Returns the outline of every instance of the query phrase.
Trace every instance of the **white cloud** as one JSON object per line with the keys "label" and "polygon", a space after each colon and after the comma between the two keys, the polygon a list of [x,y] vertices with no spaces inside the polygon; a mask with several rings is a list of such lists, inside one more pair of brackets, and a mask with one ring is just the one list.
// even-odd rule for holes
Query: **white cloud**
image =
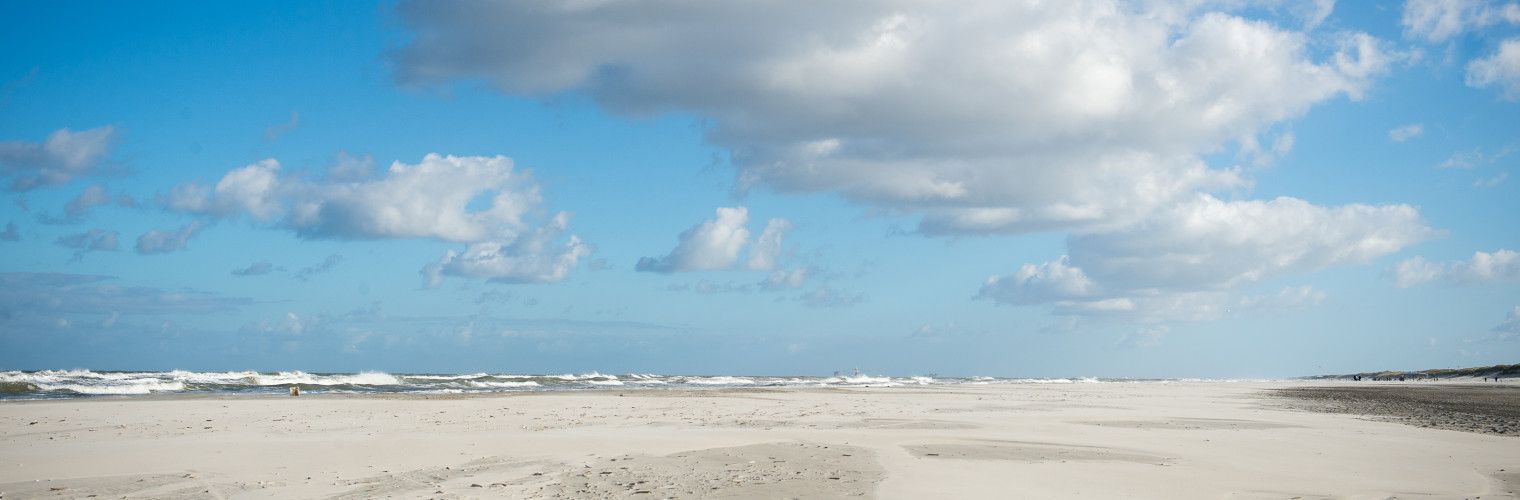
{"label": "white cloud", "polygon": [[267,159],[227,172],[211,189],[196,183],[176,185],[163,201],[169,209],[189,213],[233,217],[245,214],[257,220],[268,221],[280,215],[285,209],[282,202],[279,175],[280,163],[273,159]]}
{"label": "white cloud", "polygon": [[746,266],[754,270],[769,270],[774,268],[781,253],[785,232],[791,228],[791,223],[784,219],[772,218],[767,223],[751,248]]}
{"label": "white cloud", "polygon": [[991,0],[957,5],[913,2],[823,2],[801,10],[746,3],[614,2],[552,4],[404,3],[397,10],[417,36],[395,54],[400,80],[416,84],[482,77],[510,93],[540,96],[583,91],[614,112],[637,115],[671,111],[692,112],[712,121],[709,141],[730,151],[741,188],[763,187],[792,192],[834,191],[856,201],[922,216],[921,230],[931,233],[1003,233],[1121,226],[1201,191],[1249,186],[1238,170],[1210,168],[1199,158],[1340,96],[1359,98],[1390,60],[1383,43],[1361,34],[1335,34],[1327,40],[1335,52],[1319,62],[1310,56],[1308,35],[1221,12],[1201,12],[1164,3],[1147,6],[1113,1],[1011,2]]}
{"label": "white cloud", "polygon": [[379,176],[371,173],[373,159],[342,154],[324,178],[312,179],[285,172],[276,160],[264,160],[226,173],[212,188],[196,183],[178,185],[160,202],[173,211],[227,218],[247,217],[257,222],[291,231],[306,239],[430,239],[468,244],[463,251],[449,251],[441,261],[428,265],[423,272],[433,286],[445,276],[480,278],[499,282],[536,283],[562,280],[581,258],[590,253],[590,247],[573,234],[560,246],[557,241],[567,229],[569,214],[560,212],[538,228],[529,220],[540,211],[543,200],[538,185],[527,172],[515,170],[512,160],[506,157],[427,155],[417,164],[395,162]]}
{"label": "white cloud", "polygon": [[1312,290],[1302,290],[1271,300],[1260,298],[1232,298],[1228,291],[1275,277],[1307,273],[1336,265],[1364,263],[1422,241],[1433,234],[1413,207],[1352,205],[1331,208],[1316,206],[1295,198],[1280,198],[1269,201],[1225,201],[1201,194],[1193,202],[1170,209],[1132,227],[1121,230],[1071,235],[1067,243],[1069,256],[1037,266],[1025,263],[1014,275],[988,278],[979,296],[1009,305],[1055,304],[1057,313],[1087,315],[1122,314],[1142,317],[1200,319],[1217,317],[1232,308],[1258,308],[1271,303],[1306,301],[1316,296]]}
{"label": "white cloud", "polygon": [[67,183],[77,178],[93,175],[100,163],[109,153],[115,137],[115,129],[112,125],[76,132],[66,128],[53,131],[41,142],[19,141],[0,141],[0,175],[11,180],[9,189],[13,191],[24,191],[40,187]]}
{"label": "white cloud", "polygon": [[1025,264],[1013,275],[988,277],[978,294],[978,298],[987,298],[1003,304],[1033,304],[1091,298],[1099,294],[1099,289],[1085,274],[1080,268],[1070,266],[1067,257],[1037,265]]}
{"label": "white cloud", "polygon": [[1374,206],[1355,204],[1330,208],[1313,205],[1295,198],[1282,197],[1269,201],[1225,201],[1201,194],[1193,202],[1174,207],[1141,224],[1119,231],[1073,235],[1068,242],[1069,258],[1099,284],[1130,289],[1145,288],[1195,289],[1226,288],[1259,281],[1272,276],[1310,272],[1338,264],[1364,263],[1430,237],[1434,232],[1424,224],[1415,208],[1405,205]]}
{"label": "white cloud", "polygon": [[1502,3],[1492,0],[1409,0],[1405,3],[1402,21],[1406,34],[1432,42],[1443,42],[1458,35],[1501,23],[1520,24],[1520,6],[1513,2]]}
{"label": "white cloud", "polygon": [[1520,100],[1520,38],[1512,38],[1502,42],[1496,52],[1488,57],[1471,61],[1467,66],[1466,81],[1467,85],[1478,88],[1497,87],[1506,100]]}
{"label": "white cloud", "polygon": [[1389,271],[1398,287],[1405,288],[1428,283],[1438,282],[1450,285],[1467,285],[1500,282],[1520,281],[1520,252],[1504,249],[1500,249],[1492,253],[1477,251],[1469,260],[1450,262],[1429,262],[1418,256],[1399,262]]}
{"label": "white cloud", "polygon": [[[1334,98],[1359,99],[1400,55],[1365,33],[1337,32],[1318,35],[1213,9],[1221,4],[1112,1],[926,3],[903,1],[813,3],[808,10],[747,3],[693,3],[657,0],[636,5],[614,2],[544,4],[402,3],[396,10],[416,36],[393,54],[402,83],[426,85],[454,80],[487,80],[507,93],[546,97],[578,92],[620,115],[690,112],[711,123],[706,140],[729,152],[739,190],[766,188],[786,192],[832,192],[891,213],[918,217],[918,230],[928,235],[1070,231],[1069,259],[1029,267],[1030,275],[995,278],[982,296],[1008,303],[1052,303],[1072,311],[1141,311],[1187,293],[1215,293],[1264,279],[1370,260],[1428,236],[1416,209],[1404,205],[1320,207],[1292,198],[1222,202],[1214,194],[1252,186],[1242,167],[1209,165],[1203,158],[1235,147],[1236,156],[1262,163],[1292,150],[1294,134],[1281,125]],[[749,235],[744,222],[721,224],[721,217],[688,230],[668,255],[641,260],[639,271],[733,269]],[[1292,11],[1311,30],[1333,10],[1332,2]]]}
{"label": "white cloud", "polygon": [[515,171],[509,157],[461,157],[430,154],[413,166],[396,161],[379,179],[344,180],[331,178],[315,181],[281,173],[279,162],[270,159],[230,171],[212,189],[194,183],[177,186],[164,201],[168,208],[182,212],[232,217],[245,214],[256,221],[276,224],[309,239],[429,238],[460,243],[508,238],[525,229],[524,216],[542,202],[537,185],[528,175]]}
{"label": "white cloud", "polygon": [[204,222],[197,220],[174,230],[153,229],[139,236],[136,242],[135,251],[140,254],[158,254],[175,252],[185,248],[189,240],[205,226]]}
{"label": "white cloud", "polygon": [[696,271],[715,271],[735,269],[739,264],[742,251],[749,247],[749,259],[744,265],[751,270],[768,270],[774,268],[781,249],[784,234],[792,225],[784,219],[770,219],[756,242],[750,246],[747,207],[720,207],[715,210],[716,216],[682,232],[678,237],[677,246],[666,255],[658,257],[642,257],[634,267],[638,271],[665,273]]}
{"label": "white cloud", "polygon": [[1401,143],[1421,136],[1424,132],[1423,125],[1416,123],[1407,125],[1393,129],[1388,132],[1389,140]]}
{"label": "white cloud", "polygon": [[437,263],[430,264],[421,271],[429,286],[438,286],[443,276],[454,276],[485,279],[501,283],[549,283],[563,280],[582,258],[591,254],[591,247],[572,234],[564,243],[559,242],[568,225],[570,214],[561,212],[540,228],[509,241],[489,241],[469,244],[463,252],[451,250]]}

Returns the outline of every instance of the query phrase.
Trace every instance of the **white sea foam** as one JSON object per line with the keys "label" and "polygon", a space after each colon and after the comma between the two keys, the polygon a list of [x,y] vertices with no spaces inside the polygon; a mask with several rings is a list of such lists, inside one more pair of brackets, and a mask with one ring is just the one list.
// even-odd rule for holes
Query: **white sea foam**
{"label": "white sea foam", "polygon": [[532,381],[467,381],[468,385],[475,388],[511,388],[540,387],[539,383]]}
{"label": "white sea foam", "polygon": [[255,384],[264,386],[297,384],[330,386],[337,385],[399,386],[404,383],[395,376],[381,372],[363,372],[355,374],[321,375],[315,375],[300,371],[282,372],[271,375],[260,374],[255,377]]}
{"label": "white sea foam", "polygon": [[[401,377],[405,379],[428,380],[448,381],[459,380],[466,380],[491,377],[492,375],[484,373],[476,373],[465,375],[405,375]],[[499,376],[502,378],[508,378],[505,376]]]}
{"label": "white sea foam", "polygon": [[260,375],[256,372],[249,371],[235,372],[195,372],[180,370],[174,370],[166,374],[172,379],[195,384],[231,384],[246,383]]}
{"label": "white sea foam", "polygon": [[683,380],[685,383],[701,385],[752,385],[756,382],[751,379],[728,376],[716,376],[714,377],[688,377]]}
{"label": "white sea foam", "polygon": [[577,381],[601,379],[604,380],[618,380],[619,377],[612,375],[608,375],[593,371],[588,373],[580,374],[563,374],[554,377],[557,378],[568,381]]}
{"label": "white sea foam", "polygon": [[79,394],[100,395],[115,395],[148,394],[154,392],[170,392],[181,391],[185,390],[185,384],[179,381],[165,382],[154,379],[137,379],[133,381],[104,384],[36,384],[41,391],[66,391]]}

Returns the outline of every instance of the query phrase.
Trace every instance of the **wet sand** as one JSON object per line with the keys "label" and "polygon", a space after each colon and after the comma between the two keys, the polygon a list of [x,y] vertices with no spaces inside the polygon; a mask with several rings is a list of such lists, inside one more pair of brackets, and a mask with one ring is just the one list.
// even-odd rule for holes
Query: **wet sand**
{"label": "wet sand", "polygon": [[[1304,382],[1238,383],[1007,385],[914,388],[672,391],[599,391],[446,397],[298,396],[111,398],[0,403],[0,498],[27,498],[1119,498],[1498,498],[1515,497],[1520,438],[1413,426],[1353,414],[1304,411],[1304,400],[1283,396],[1282,389],[1311,391]],[[1506,396],[1452,390],[1438,399],[1466,393],[1506,411]]]}
{"label": "wet sand", "polygon": [[1274,393],[1288,400],[1288,406],[1314,411],[1363,415],[1418,426],[1472,432],[1520,436],[1520,386],[1494,383],[1439,384],[1423,382],[1377,384],[1373,383],[1316,387],[1299,387],[1280,389]]}

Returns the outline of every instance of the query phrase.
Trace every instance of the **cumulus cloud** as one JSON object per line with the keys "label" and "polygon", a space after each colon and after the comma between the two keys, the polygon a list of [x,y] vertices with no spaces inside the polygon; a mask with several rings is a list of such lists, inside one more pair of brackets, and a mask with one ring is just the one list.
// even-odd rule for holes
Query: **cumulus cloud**
{"label": "cumulus cloud", "polygon": [[1037,265],[1025,264],[1016,272],[1010,275],[989,277],[984,283],[977,298],[985,298],[1007,304],[1033,304],[1086,299],[1099,295],[1099,288],[1085,274],[1080,268],[1070,267],[1068,257],[1063,257],[1058,260]]}
{"label": "cumulus cloud", "polygon": [[803,10],[748,3],[691,4],[677,1],[534,4],[404,3],[397,10],[416,37],[394,53],[399,78],[410,85],[480,78],[514,94],[545,96],[581,91],[614,112],[636,115],[673,111],[693,112],[710,120],[709,141],[730,151],[740,189],[762,186],[789,192],[838,192],[852,200],[922,216],[920,229],[929,233],[1003,233],[1120,226],[1200,191],[1248,187],[1240,171],[1206,166],[1200,155],[1243,140],[1331,98],[1360,96],[1391,59],[1383,42],[1361,34],[1335,34],[1324,42],[1335,49],[1320,61],[1310,56],[1310,36],[1225,12],[1203,12],[1169,4],[1149,5],[1095,0],[1063,2],[984,2],[956,5],[908,2],[825,2]]}
{"label": "cumulus cloud", "polygon": [[715,218],[702,222],[680,233],[677,246],[666,255],[658,257],[643,257],[635,265],[637,271],[664,273],[699,271],[715,271],[735,269],[739,265],[742,251],[749,247],[749,259],[745,264],[747,268],[755,270],[768,270],[774,267],[779,256],[785,233],[792,225],[784,219],[770,219],[758,240],[751,245],[748,225],[749,217],[746,207],[720,207],[715,210]]}
{"label": "cumulus cloud", "polygon": [[[397,11],[416,36],[392,54],[402,83],[426,85],[464,79],[489,81],[508,94],[547,97],[579,92],[620,115],[690,112],[709,123],[706,141],[728,151],[739,191],[760,187],[785,192],[833,192],[854,202],[917,218],[919,233],[934,235],[1014,234],[1041,231],[1068,231],[1068,256],[987,281],[979,296],[1004,304],[1047,304],[1075,314],[1144,313],[1205,293],[1221,309],[1240,306],[1230,290],[1270,278],[1371,260],[1423,239],[1430,233],[1414,208],[1402,205],[1321,207],[1294,198],[1221,202],[1218,193],[1243,191],[1253,186],[1243,167],[1210,165],[1204,158],[1234,148],[1238,158],[1263,164],[1292,150],[1294,134],[1283,125],[1330,99],[1359,99],[1400,55],[1382,40],[1356,32],[1311,33],[1219,9],[1220,3],[1130,3],[1117,1],[924,3],[902,1],[818,3],[804,11],[747,3],[699,4],[658,0],[635,5],[616,2],[526,4],[403,2]],[[748,238],[747,212],[720,215],[685,232],[670,254],[642,259],[636,269],[659,272],[735,268]],[[1333,1],[1289,9],[1311,30],[1333,12]]]}
{"label": "cumulus cloud", "polygon": [[414,166],[395,161],[383,176],[375,179],[329,178],[314,181],[283,173],[278,160],[265,160],[228,172],[213,187],[194,183],[178,185],[162,202],[173,211],[222,217],[247,216],[253,220],[292,230],[301,237],[315,239],[427,238],[456,242],[471,242],[512,236],[527,228],[523,218],[542,201],[537,184],[527,174],[514,170],[512,161],[505,157],[461,157],[430,154]]}
{"label": "cumulus cloud", "polygon": [[1417,123],[1407,125],[1393,129],[1388,132],[1389,139],[1394,142],[1402,143],[1420,136],[1424,133],[1423,125]]}
{"label": "cumulus cloud", "polygon": [[418,164],[395,162],[379,176],[372,173],[373,159],[342,154],[324,178],[310,179],[283,171],[277,160],[265,160],[230,171],[211,187],[197,183],[180,184],[159,201],[170,210],[221,218],[247,217],[255,222],[292,231],[300,237],[312,239],[429,239],[468,244],[463,251],[450,250],[441,261],[428,265],[422,272],[435,287],[444,276],[482,278],[500,282],[531,283],[561,281],[582,257],[590,254],[590,247],[573,234],[563,243],[558,242],[568,228],[569,214],[560,212],[538,228],[532,222],[543,202],[538,185],[527,172],[516,170],[508,157],[426,155]]}
{"label": "cumulus cloud", "polygon": [[563,280],[582,258],[591,254],[591,247],[573,235],[561,242],[561,238],[567,229],[570,215],[562,212],[540,228],[509,241],[490,241],[470,244],[462,251],[450,250],[440,261],[424,267],[421,272],[430,287],[438,286],[444,276],[478,278],[500,283],[549,283]]}
{"label": "cumulus cloud", "polygon": [[20,141],[0,141],[0,175],[10,180],[9,190],[14,191],[25,191],[40,187],[67,183],[77,178],[93,175],[101,162],[110,152],[116,133],[115,128],[110,125],[76,132],[66,128],[53,131],[42,142]]}
{"label": "cumulus cloud", "polygon": [[1504,249],[1500,249],[1492,253],[1477,251],[1469,260],[1449,262],[1430,262],[1418,256],[1397,263],[1389,272],[1400,289],[1428,283],[1440,283],[1456,286],[1501,282],[1509,282],[1520,281],[1520,252]]}
{"label": "cumulus cloud", "polygon": [[1487,57],[1471,61],[1467,67],[1466,80],[1467,85],[1478,88],[1497,87],[1506,100],[1520,100],[1520,38],[1513,38],[1503,41],[1495,53]]}
{"label": "cumulus cloud", "polygon": [[1010,305],[1054,304],[1058,313],[1092,315],[1119,313],[1137,315],[1167,315],[1166,311],[1188,310],[1192,319],[1217,317],[1224,308],[1248,306],[1225,292],[1274,277],[1308,273],[1335,265],[1365,263],[1429,238],[1433,234],[1413,207],[1403,205],[1373,206],[1356,204],[1329,208],[1286,197],[1265,201],[1225,201],[1201,194],[1192,202],[1169,209],[1135,226],[1121,230],[1071,235],[1067,240],[1068,256],[1039,265],[1025,264],[1015,274],[991,277],[984,283],[979,297]]}
{"label": "cumulus cloud", "polygon": [[196,220],[178,228],[172,229],[151,229],[137,238],[135,249],[137,253],[146,255],[169,253],[185,249],[188,241],[204,227],[206,223]]}
{"label": "cumulus cloud", "polygon": [[1464,33],[1503,23],[1520,24],[1520,3],[1489,0],[1409,0],[1405,3],[1402,20],[1406,35],[1432,42],[1443,42]]}
{"label": "cumulus cloud", "polygon": [[274,270],[274,266],[268,261],[259,261],[253,263],[246,267],[232,270],[231,274],[235,276],[256,276],[268,274]]}

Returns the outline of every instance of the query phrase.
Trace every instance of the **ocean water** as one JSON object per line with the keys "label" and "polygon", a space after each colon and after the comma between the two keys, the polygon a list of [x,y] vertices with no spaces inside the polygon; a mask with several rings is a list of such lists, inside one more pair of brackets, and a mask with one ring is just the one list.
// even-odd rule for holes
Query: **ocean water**
{"label": "ocean water", "polygon": [[115,395],[178,394],[286,394],[290,386],[299,385],[303,393],[476,393],[616,389],[689,389],[751,387],[785,388],[826,387],[898,387],[967,384],[1055,384],[1121,382],[1171,382],[1177,380],[1156,380],[1077,378],[1021,378],[920,376],[900,377],[858,375],[838,376],[702,376],[588,373],[559,375],[486,373],[462,374],[394,374],[379,372],[342,373],[272,372],[194,372],[190,371],[140,372],[74,370],[0,371],[0,399],[44,399]]}

